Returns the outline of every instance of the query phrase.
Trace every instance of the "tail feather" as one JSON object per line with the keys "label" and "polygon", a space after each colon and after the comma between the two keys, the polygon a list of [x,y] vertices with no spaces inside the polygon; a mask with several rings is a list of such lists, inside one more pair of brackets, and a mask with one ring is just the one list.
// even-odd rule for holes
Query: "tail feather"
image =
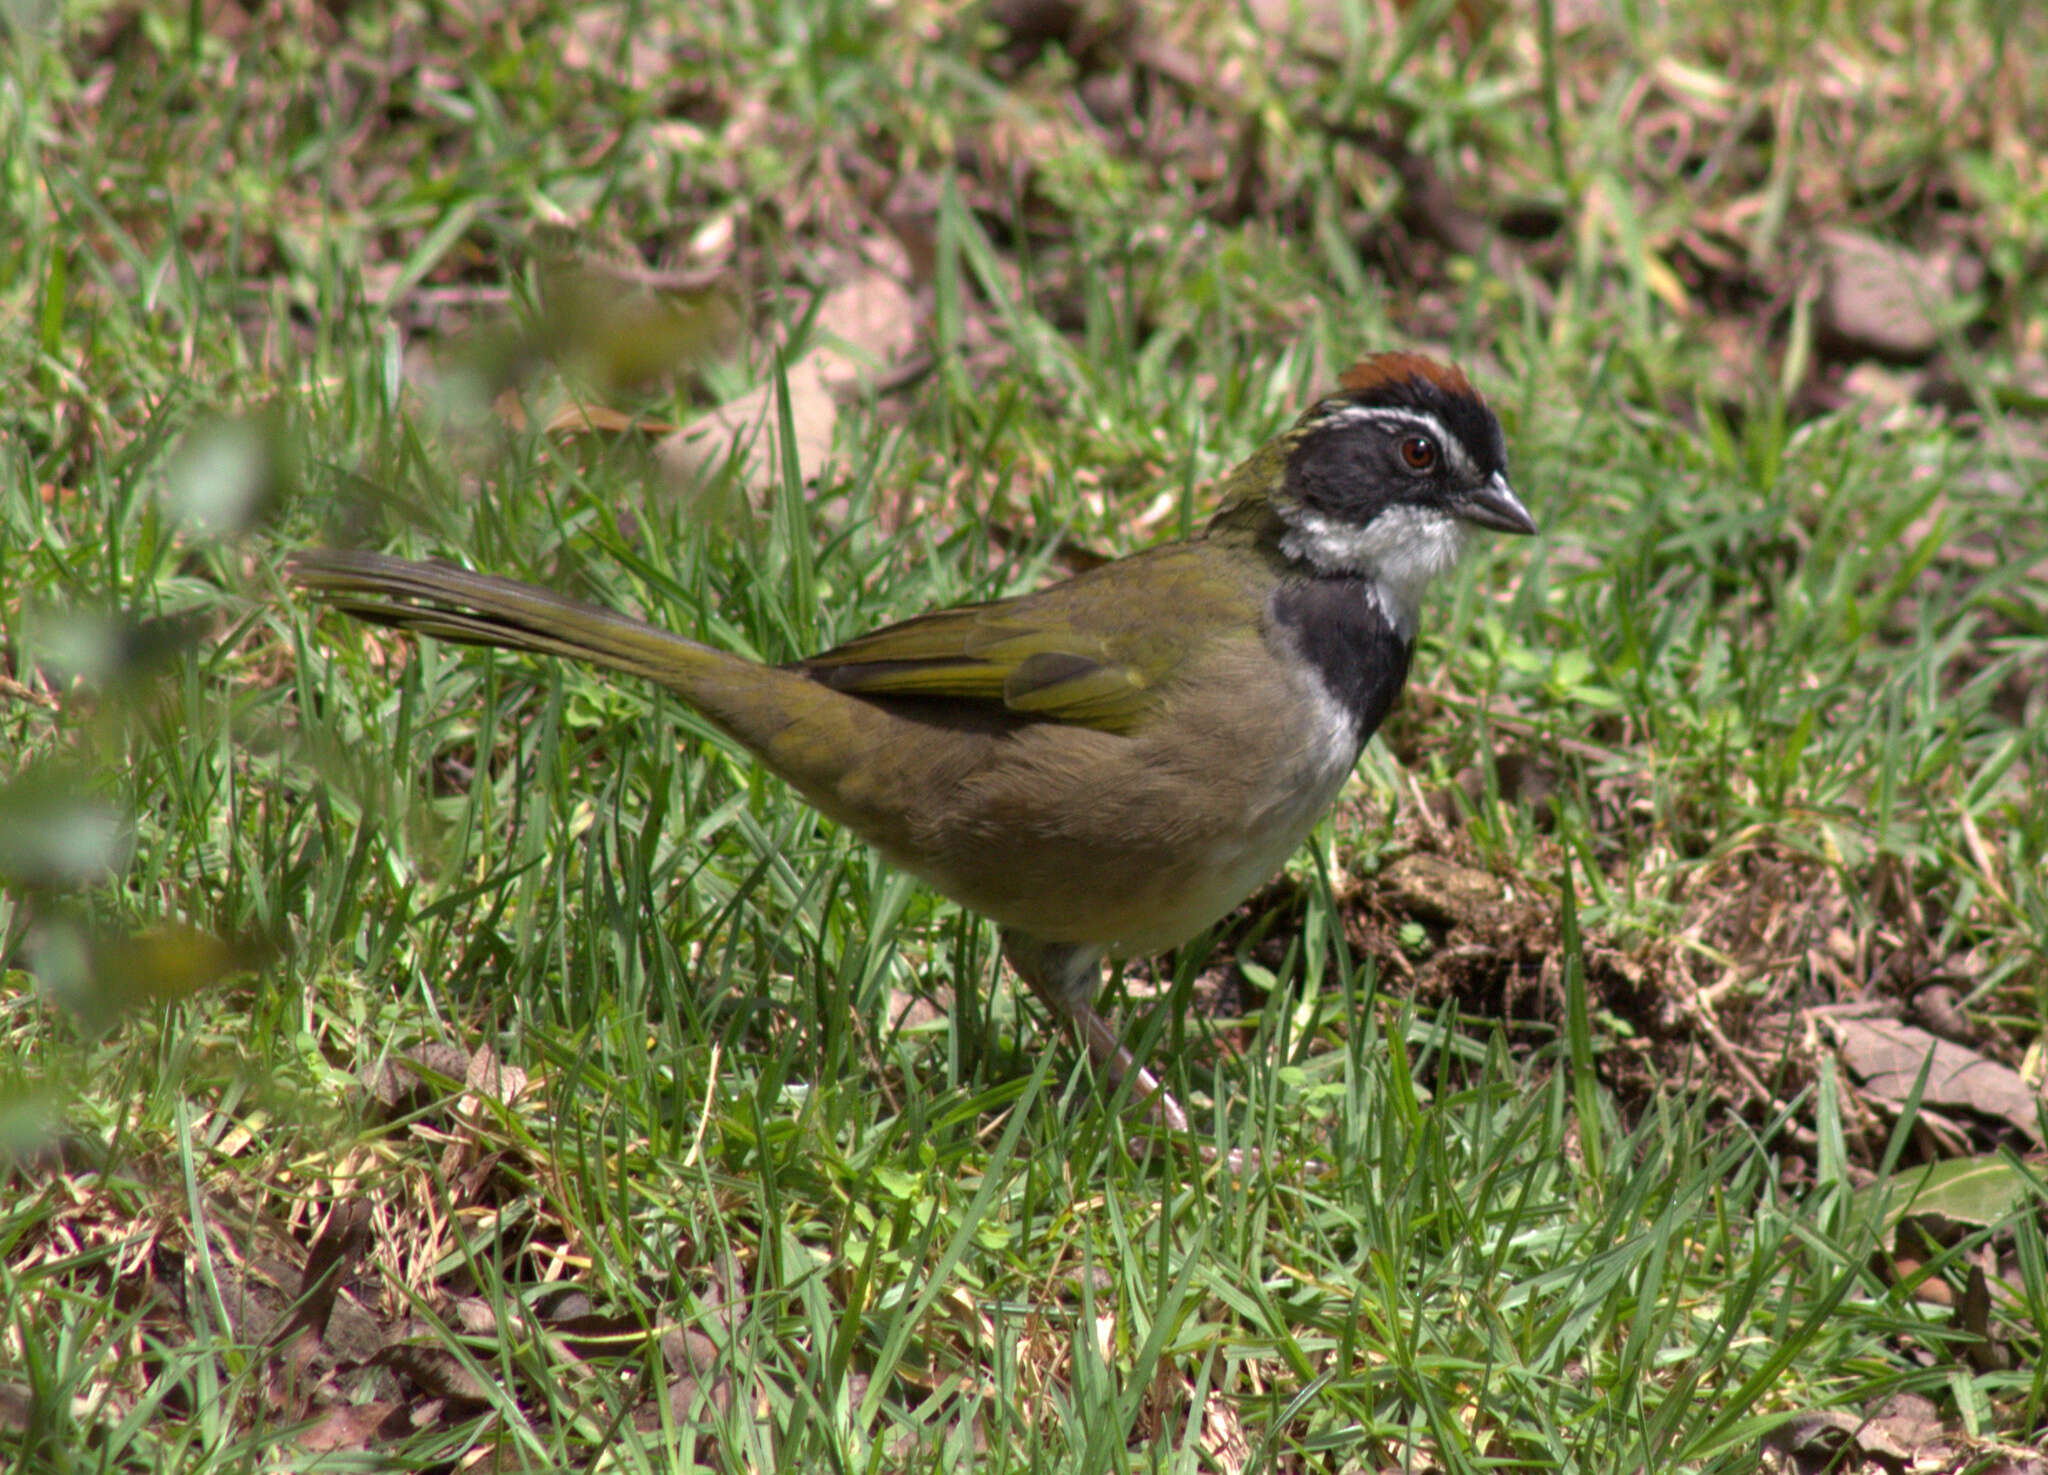
{"label": "tail feather", "polygon": [[694,700],[691,675],[708,667],[742,663],[739,658],[614,611],[566,598],[518,581],[472,572],[450,564],[414,562],[378,554],[340,550],[313,550],[294,555],[286,566],[291,581],[343,612],[366,621],[458,643],[585,660],[661,683]]}
{"label": "tail feather", "polygon": [[956,784],[978,761],[974,738],[942,744],[929,741],[943,710],[912,720],[888,702],[838,692],[795,669],[762,665],[607,609],[569,599],[525,583],[435,563],[423,563],[363,552],[314,549],[293,556],[286,568],[292,582],[334,607],[367,621],[456,642],[582,660],[654,681],[673,691],[824,813],[855,830],[912,869],[929,875],[930,859],[915,833],[928,794]]}

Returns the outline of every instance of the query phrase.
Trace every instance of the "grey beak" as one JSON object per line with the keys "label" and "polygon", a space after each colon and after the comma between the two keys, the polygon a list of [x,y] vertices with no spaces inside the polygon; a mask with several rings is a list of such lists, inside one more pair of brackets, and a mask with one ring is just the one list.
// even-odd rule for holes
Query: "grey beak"
{"label": "grey beak", "polygon": [[1452,509],[1457,516],[1476,525],[1508,533],[1532,535],[1538,532],[1537,524],[1510,487],[1503,472],[1495,472],[1483,485],[1457,502]]}

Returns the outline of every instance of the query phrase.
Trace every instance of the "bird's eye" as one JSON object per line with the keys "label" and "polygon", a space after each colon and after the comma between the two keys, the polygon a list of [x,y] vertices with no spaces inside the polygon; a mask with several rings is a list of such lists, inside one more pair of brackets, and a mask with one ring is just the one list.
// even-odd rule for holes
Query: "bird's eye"
{"label": "bird's eye", "polygon": [[1414,434],[1402,439],[1399,450],[1404,463],[1412,470],[1420,472],[1431,470],[1437,463],[1439,455],[1438,447],[1433,439],[1426,435]]}

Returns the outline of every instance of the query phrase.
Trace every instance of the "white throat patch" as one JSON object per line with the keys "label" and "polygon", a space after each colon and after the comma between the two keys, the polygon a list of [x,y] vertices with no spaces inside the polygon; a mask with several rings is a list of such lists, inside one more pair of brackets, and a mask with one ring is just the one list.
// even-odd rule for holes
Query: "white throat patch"
{"label": "white throat patch", "polygon": [[1356,575],[1368,580],[1384,614],[1399,635],[1412,640],[1417,631],[1420,605],[1430,580],[1452,569],[1464,549],[1465,524],[1445,511],[1397,503],[1362,526],[1304,508],[1294,512],[1280,542],[1283,553],[1304,560],[1325,575]]}

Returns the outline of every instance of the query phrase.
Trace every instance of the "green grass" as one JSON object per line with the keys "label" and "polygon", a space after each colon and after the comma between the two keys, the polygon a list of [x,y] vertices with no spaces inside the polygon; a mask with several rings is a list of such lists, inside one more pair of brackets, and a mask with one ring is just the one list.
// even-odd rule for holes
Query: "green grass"
{"label": "green grass", "polygon": [[[514,1461],[531,1468],[1748,1470],[1784,1415],[1924,1392],[1974,1449],[2036,1441],[2048,1395],[2038,1157],[2013,1212],[1965,1227],[1927,1272],[1955,1289],[1986,1254],[2008,1267],[1990,1318],[2010,1361],[1971,1363],[1964,1330],[1885,1267],[1889,1222],[1858,1189],[1941,1155],[1927,1125],[1874,1112],[1825,1055],[1750,1029],[1771,1013],[1946,977],[2007,1059],[2037,1058],[2048,1007],[2048,465],[2022,385],[2040,308],[2041,181],[2024,110],[1974,131],[1927,100],[2002,75],[2043,90],[2041,24],[1987,3],[1901,7],[1860,28],[1803,9],[1645,12],[1557,38],[1511,17],[1474,40],[1455,11],[1418,5],[1398,32],[1347,6],[1336,60],[1276,64],[1233,8],[1197,14],[1174,42],[1245,64],[1213,107],[1256,178],[1248,206],[1199,151],[1150,155],[1076,123],[1063,56],[1002,79],[988,28],[951,10],[797,6],[632,14],[631,40],[539,2],[491,22],[393,4],[194,33],[187,10],[13,12],[0,112],[0,474],[0,1032],[0,1447],[37,1469],[123,1470]],[[1244,1177],[1135,1144],[1075,1053],[1001,970],[990,928],[907,882],[726,750],[672,698],[581,670],[385,638],[297,603],[278,574],[292,547],[344,539],[535,579],[773,661],[898,617],[1054,578],[1074,545],[1114,552],[1200,524],[1204,488],[1368,348],[1446,343],[1499,408],[1541,542],[1488,545],[1428,609],[1418,684],[1308,852],[1215,937],[1134,976],[1122,1018],[1214,1143],[1263,1155]],[[534,310],[547,230],[669,258],[723,216],[742,243],[722,282],[755,325],[740,344],[625,407],[675,419],[764,381],[831,252],[927,253],[929,373],[910,390],[842,408],[825,484],[686,496],[632,439],[538,430],[575,388],[545,369],[518,381],[523,418],[490,408],[504,319]],[[1669,280],[1731,198],[1759,256],[1830,209],[1906,231],[1959,187],[1996,277],[1953,372],[1969,410],[1817,408],[1776,365],[1814,350],[1797,311],[1754,313],[1775,350],[1735,391]],[[1349,124],[1385,116],[1452,177],[1574,222],[1502,274],[1431,246]],[[324,1361],[287,1376],[266,1341],[331,1210],[372,1207],[349,1295],[410,1361],[328,1332]],[[1462,973],[1439,929],[1388,911],[1387,866],[1422,850],[1495,875],[1507,921]],[[1723,172],[1687,173],[1641,144],[1671,57],[1729,89],[1695,114]],[[463,1052],[391,1107],[362,1083],[434,1042]],[[1209,971],[1238,980],[1248,1019],[1151,1006]],[[334,1402],[402,1402],[418,1423],[341,1440]],[[1775,159],[1736,124],[1789,104],[1774,85],[1813,85]],[[1695,1021],[1705,1014],[1779,1094],[1749,1097]],[[893,236],[877,189],[903,177],[934,191]],[[465,1091],[461,1062],[484,1046],[524,1087]],[[1817,82],[1859,58],[1879,80],[1839,109]],[[1829,130],[1879,119],[1845,157]]]}

